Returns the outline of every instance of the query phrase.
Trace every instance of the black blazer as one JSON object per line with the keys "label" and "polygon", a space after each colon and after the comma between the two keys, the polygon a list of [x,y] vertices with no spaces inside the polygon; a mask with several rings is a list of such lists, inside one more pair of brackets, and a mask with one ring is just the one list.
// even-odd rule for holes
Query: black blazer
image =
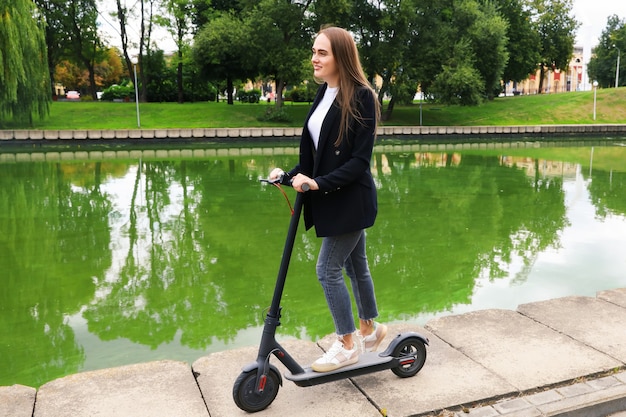
{"label": "black blazer", "polygon": [[315,150],[307,125],[310,117],[324,95],[328,84],[323,84],[319,88],[312,107],[306,119],[300,144],[299,164],[287,174],[285,182],[298,173],[302,173],[314,179],[319,186],[319,190],[306,192],[304,196],[304,217],[306,229],[315,226],[317,237],[335,236],[368,228],[373,225],[377,214],[377,193],[370,169],[370,165],[375,137],[376,116],[375,97],[369,88],[359,88],[356,92],[357,109],[363,120],[351,120],[349,132],[339,146],[334,145],[339,131],[341,111],[335,100],[323,121],[317,150]]}

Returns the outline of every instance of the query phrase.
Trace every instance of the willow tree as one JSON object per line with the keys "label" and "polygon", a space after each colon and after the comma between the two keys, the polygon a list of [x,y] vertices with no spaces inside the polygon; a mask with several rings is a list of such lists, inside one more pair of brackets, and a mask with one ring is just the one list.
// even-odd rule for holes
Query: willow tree
{"label": "willow tree", "polygon": [[49,114],[50,89],[45,38],[41,16],[32,0],[0,0],[0,121],[12,117],[13,122],[32,125],[34,113],[43,118]]}

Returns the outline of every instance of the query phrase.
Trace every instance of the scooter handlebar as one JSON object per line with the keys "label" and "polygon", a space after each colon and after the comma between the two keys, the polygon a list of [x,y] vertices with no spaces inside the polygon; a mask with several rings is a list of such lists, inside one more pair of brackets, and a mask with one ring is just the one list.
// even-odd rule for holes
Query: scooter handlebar
{"label": "scooter handlebar", "polygon": [[[260,181],[263,182],[270,184],[274,184],[279,183],[279,185],[282,181],[282,176],[280,176],[274,179],[265,178],[261,178]],[[301,188],[303,192],[306,192],[310,190],[310,186],[306,183],[302,184]]]}
{"label": "scooter handlebar", "polygon": [[273,185],[273,184],[280,183],[282,179],[283,178],[279,177],[274,179],[264,178],[260,178],[259,181]]}

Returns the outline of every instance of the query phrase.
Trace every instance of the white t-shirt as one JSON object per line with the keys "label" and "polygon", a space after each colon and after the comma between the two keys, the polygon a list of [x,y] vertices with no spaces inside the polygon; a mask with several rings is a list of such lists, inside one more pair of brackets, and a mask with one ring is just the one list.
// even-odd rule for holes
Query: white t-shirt
{"label": "white t-shirt", "polygon": [[327,86],[324,96],[309,119],[307,126],[315,147],[317,150],[321,130],[323,122],[338,93],[339,87],[332,88]]}

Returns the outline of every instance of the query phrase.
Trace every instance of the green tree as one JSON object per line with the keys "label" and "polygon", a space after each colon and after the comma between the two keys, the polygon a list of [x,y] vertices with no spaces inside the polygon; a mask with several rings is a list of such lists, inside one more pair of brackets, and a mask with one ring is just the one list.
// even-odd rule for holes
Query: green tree
{"label": "green tree", "polygon": [[506,34],[508,41],[506,46],[509,57],[508,61],[504,69],[502,77],[504,81],[512,81],[516,83],[521,81],[527,79],[529,74],[534,73],[540,60],[539,48],[540,50],[539,35],[533,26],[532,11],[528,4],[527,0],[496,0],[495,3],[498,7],[498,11],[508,23],[508,28]]}
{"label": "green tree", "polygon": [[352,29],[356,34],[364,69],[373,84],[375,75],[381,76],[382,81],[378,93],[379,102],[383,104],[383,96],[391,97],[386,107],[382,109],[382,119],[387,120],[391,117],[395,103],[411,101],[417,89],[417,82],[415,78],[413,69],[406,57],[412,53],[410,40],[412,31],[414,27],[414,15],[410,1],[392,0],[386,0],[378,2],[372,2],[365,0],[357,0],[354,4],[352,19],[354,23]]}
{"label": "green tree", "polygon": [[357,8],[359,4],[359,1],[353,0],[316,0],[311,4],[313,13],[307,16],[309,26],[314,33],[318,32],[322,26],[329,25],[333,25],[346,28],[351,26],[353,10]]}
{"label": "green tree", "polygon": [[455,45],[454,53],[446,66],[444,65],[443,70],[438,74],[433,83],[432,89],[438,100],[446,104],[475,105],[482,101],[482,95],[485,90],[485,85],[482,79],[481,75],[475,67],[471,46],[468,41],[461,41]]}
{"label": "green tree", "polygon": [[[626,52],[626,19],[621,19],[616,15],[611,15],[607,20],[607,25],[600,37],[598,45],[593,48],[592,55],[588,65],[588,71],[590,79],[596,80],[601,87],[605,88],[615,86],[616,69],[618,54],[622,57],[626,58],[623,52]],[[626,76],[626,72],[620,68],[619,75],[618,85],[623,85],[622,79]],[[620,59],[620,64],[626,60]]]}
{"label": "green tree", "polygon": [[[426,48],[441,67],[431,66],[429,74],[425,74],[427,84],[432,83],[432,94],[444,103],[456,103],[466,105],[477,105],[485,98],[493,98],[501,89],[502,74],[508,58],[506,50],[506,37],[507,23],[497,12],[492,3],[483,3],[476,0],[444,0],[438,3],[438,10],[427,9],[430,13],[424,15],[434,15],[439,21],[436,27],[437,38],[430,38]],[[434,43],[435,39],[442,39],[443,49]]]}
{"label": "green tree", "polygon": [[454,12],[452,0],[414,0],[415,29],[410,42],[411,53],[406,58],[406,64],[414,69],[421,91],[428,96],[431,91],[432,85],[437,76],[442,70],[444,63],[448,60],[454,49],[455,36],[455,29],[452,23]]}
{"label": "green tree", "polygon": [[15,122],[32,124],[34,112],[41,118],[48,116],[50,97],[50,81],[42,16],[31,0],[0,0],[0,121],[11,116]]}
{"label": "green tree", "polygon": [[67,15],[67,2],[64,0],[34,0],[45,20],[45,37],[47,49],[47,58],[50,77],[50,82],[53,96],[56,92],[54,88],[55,80],[54,74],[55,68],[65,57],[65,40],[68,36],[66,31],[65,18]]}
{"label": "green tree", "polygon": [[245,26],[250,28],[250,38],[246,48],[255,54],[255,65],[261,77],[273,79],[276,85],[276,106],[281,107],[283,103],[282,94],[287,84],[298,84],[309,75],[302,72],[303,67],[301,63],[310,58],[311,39],[314,31],[311,27],[311,19],[314,13],[312,1],[284,0],[270,0],[252,1],[248,0],[244,13]]}
{"label": "green tree", "polygon": [[177,68],[177,99],[179,103],[184,103],[183,64],[183,52],[184,48],[187,43],[187,37],[193,28],[192,19],[192,14],[193,4],[191,0],[165,0],[162,6],[164,10],[164,15],[156,17],[157,23],[167,29],[172,36],[176,44],[178,57]]}
{"label": "green tree", "polygon": [[211,20],[215,12],[230,12],[237,15],[241,13],[244,6],[241,1],[235,0],[192,0],[192,8],[191,19],[193,24],[197,31],[198,31]]}
{"label": "green tree", "polygon": [[255,52],[250,47],[249,31],[243,28],[245,23],[233,13],[227,12],[217,13],[214,18],[199,31],[194,40],[193,53],[194,59],[202,68],[205,75],[211,80],[226,80],[227,100],[228,104],[234,104],[233,95],[233,88],[235,80],[248,78],[254,76],[248,57],[248,52]]}
{"label": "green tree", "polygon": [[533,4],[537,13],[536,25],[540,38],[540,71],[539,92],[541,93],[543,89],[543,82],[546,70],[566,70],[568,66],[573,53],[574,42],[576,31],[580,25],[575,18],[571,16],[572,8],[572,0],[533,0]]}
{"label": "green tree", "polygon": [[66,26],[68,30],[68,37],[65,41],[67,42],[68,54],[72,61],[79,64],[88,71],[89,85],[89,93],[95,101],[96,98],[97,87],[95,77],[95,65],[97,61],[101,60],[105,52],[102,48],[102,44],[97,29],[97,22],[98,12],[95,0],[69,0],[67,12],[68,12]]}
{"label": "green tree", "polygon": [[507,39],[506,35],[508,24],[499,14],[491,1],[483,3],[469,1],[462,1],[457,8],[456,17],[463,11],[466,15],[468,26],[461,39],[468,37],[475,58],[474,66],[480,75],[484,86],[483,95],[491,100],[500,93],[502,89],[501,82],[504,68],[508,60],[509,56],[506,50]]}
{"label": "green tree", "polygon": [[[120,0],[116,0],[116,13],[114,17],[117,19],[120,27],[120,35],[123,55],[129,79],[134,79],[134,65],[129,52],[129,48],[138,45],[137,61],[139,96],[140,101],[145,102],[147,94],[146,87],[150,81],[146,75],[143,59],[151,54],[151,39],[153,24],[156,18],[153,14],[155,7],[156,0],[139,0],[130,8],[126,7],[126,3]],[[134,45],[129,36],[129,20],[136,16],[139,20],[139,36],[138,40]],[[136,28],[131,28],[131,32],[137,33]],[[135,9],[139,5],[139,12]],[[146,2],[148,6],[146,11]]]}

